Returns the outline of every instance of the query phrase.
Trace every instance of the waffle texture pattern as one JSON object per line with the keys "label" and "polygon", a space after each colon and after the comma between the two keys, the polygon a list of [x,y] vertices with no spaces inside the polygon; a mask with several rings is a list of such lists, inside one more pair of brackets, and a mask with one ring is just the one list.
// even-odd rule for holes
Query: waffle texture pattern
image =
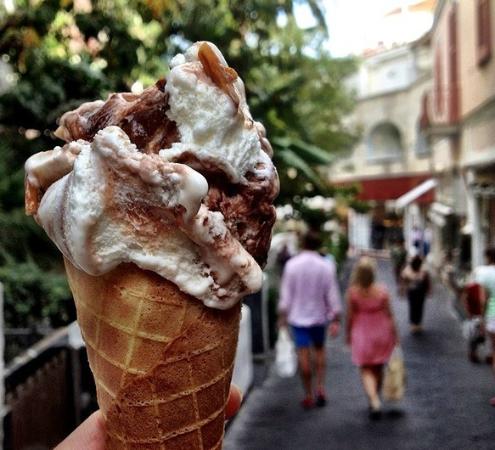
{"label": "waffle texture pattern", "polygon": [[77,308],[78,319],[87,348],[90,365],[95,379],[99,405],[106,419],[107,439],[107,450],[197,450],[221,449],[225,417],[224,410],[228,396],[237,342],[240,316],[240,304],[224,311],[207,308],[198,300],[180,291],[175,285],[152,272],[143,270],[132,264],[123,264],[103,276],[93,277],[77,269],[66,260],[66,270]]}

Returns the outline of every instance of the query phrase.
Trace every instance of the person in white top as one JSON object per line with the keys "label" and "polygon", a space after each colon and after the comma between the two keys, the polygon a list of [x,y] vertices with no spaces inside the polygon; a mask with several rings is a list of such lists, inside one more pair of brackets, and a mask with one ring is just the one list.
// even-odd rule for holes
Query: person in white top
{"label": "person in white top", "polygon": [[[476,267],[474,271],[474,277],[477,283],[482,286],[483,290],[482,296],[483,304],[484,327],[492,344],[492,356],[495,356],[495,247],[492,247],[485,250],[486,265]],[[495,406],[495,397],[490,399],[491,406]],[[495,358],[493,358],[492,367],[495,374]]]}

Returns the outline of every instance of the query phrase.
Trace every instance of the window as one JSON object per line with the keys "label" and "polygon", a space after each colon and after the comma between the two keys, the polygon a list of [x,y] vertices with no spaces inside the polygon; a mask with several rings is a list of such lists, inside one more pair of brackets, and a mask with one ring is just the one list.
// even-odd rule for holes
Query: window
{"label": "window", "polygon": [[458,121],[459,109],[458,75],[457,52],[457,5],[453,3],[449,16],[448,35],[449,33],[448,50],[449,65],[448,78],[448,118],[451,124]]}
{"label": "window", "polygon": [[419,119],[419,129],[423,131],[427,129],[431,126],[429,111],[430,95],[426,92],[422,94],[421,105],[421,109]]}
{"label": "window", "polygon": [[396,126],[390,123],[382,123],[373,128],[368,139],[368,160],[375,162],[381,162],[400,159],[402,152],[402,148],[400,132]]}
{"label": "window", "polygon": [[416,132],[415,151],[417,157],[422,157],[431,155],[430,142],[424,130],[421,125],[421,121],[418,121],[416,128]]}
{"label": "window", "polygon": [[437,114],[441,114],[443,111],[443,101],[444,103],[443,94],[443,90],[442,61],[442,57],[439,47],[436,52],[435,59],[435,67],[434,88],[435,110]]}
{"label": "window", "polygon": [[491,25],[490,4],[490,0],[477,0],[476,22],[477,40],[477,53],[478,65],[481,66],[485,64],[490,60],[492,51],[491,46]]}

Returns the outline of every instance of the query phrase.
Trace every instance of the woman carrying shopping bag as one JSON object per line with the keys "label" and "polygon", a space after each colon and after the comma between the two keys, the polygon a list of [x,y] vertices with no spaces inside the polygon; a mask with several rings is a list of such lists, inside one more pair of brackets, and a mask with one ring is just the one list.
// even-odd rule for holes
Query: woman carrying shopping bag
{"label": "woman carrying shopping bag", "polygon": [[351,347],[353,363],[360,368],[361,379],[369,404],[369,414],[371,419],[378,419],[381,415],[381,402],[380,397],[383,380],[384,366],[388,361],[395,347],[398,343],[398,335],[390,304],[388,291],[386,287],[375,282],[375,264],[372,259],[365,257],[359,260],[354,269],[351,280],[351,284],[347,292],[347,342]]}

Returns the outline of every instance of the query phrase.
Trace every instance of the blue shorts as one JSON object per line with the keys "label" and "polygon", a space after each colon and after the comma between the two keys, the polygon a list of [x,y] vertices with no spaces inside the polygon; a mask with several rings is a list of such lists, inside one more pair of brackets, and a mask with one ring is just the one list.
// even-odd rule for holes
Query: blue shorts
{"label": "blue shorts", "polygon": [[320,348],[324,346],[326,334],[326,325],[317,325],[315,326],[307,327],[303,327],[291,326],[293,336],[295,343],[296,348],[300,348],[313,346],[317,348]]}

